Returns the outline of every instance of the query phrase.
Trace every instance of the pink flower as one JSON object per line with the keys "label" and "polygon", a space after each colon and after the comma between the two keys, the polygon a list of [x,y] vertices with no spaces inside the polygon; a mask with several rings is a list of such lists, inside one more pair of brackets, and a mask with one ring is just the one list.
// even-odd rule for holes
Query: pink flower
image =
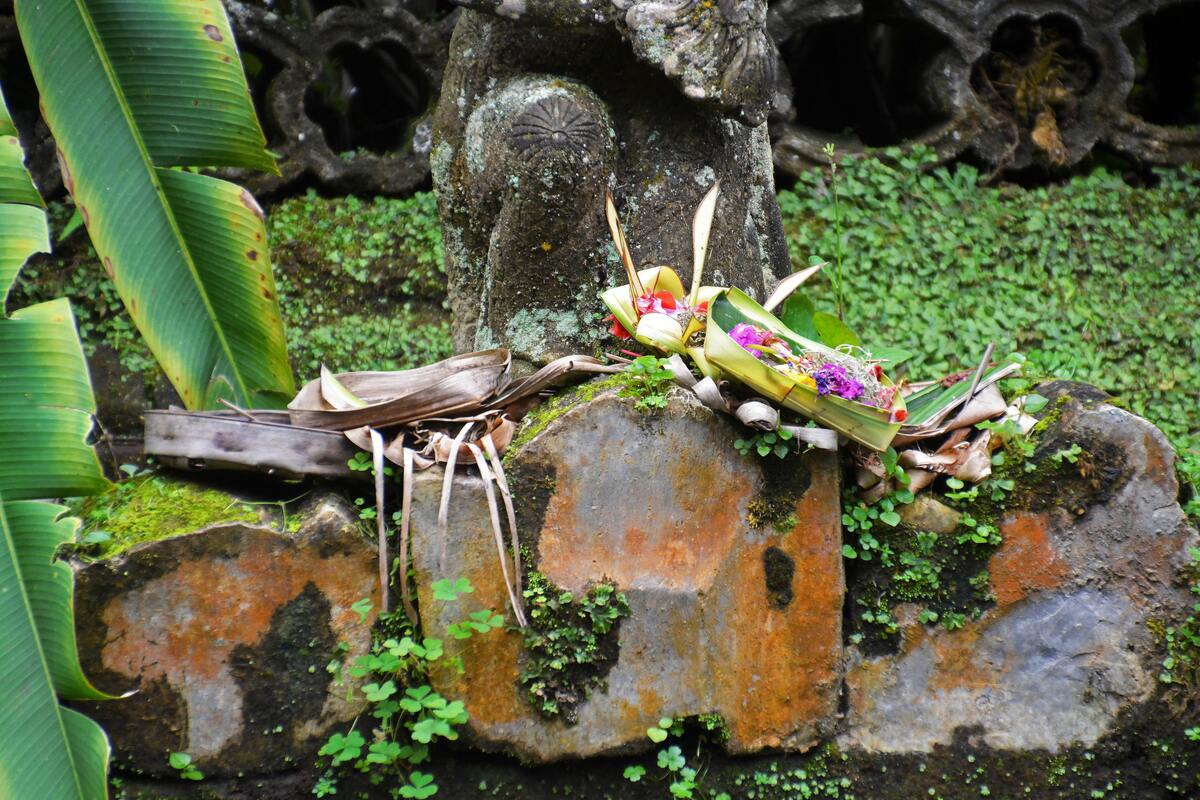
{"label": "pink flower", "polygon": [[655,313],[661,313],[670,314],[678,309],[678,301],[671,293],[664,291],[660,291],[652,293],[648,293],[638,298],[637,305],[640,314]]}
{"label": "pink flower", "polygon": [[751,345],[763,345],[773,336],[768,332],[755,326],[745,323],[739,323],[729,331],[729,335],[737,344],[757,358],[761,358],[761,351],[752,348]]}

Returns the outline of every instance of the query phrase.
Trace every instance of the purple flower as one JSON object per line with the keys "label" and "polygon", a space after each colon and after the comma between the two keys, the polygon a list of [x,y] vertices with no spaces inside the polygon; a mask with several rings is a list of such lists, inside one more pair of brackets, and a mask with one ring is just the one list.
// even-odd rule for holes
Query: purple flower
{"label": "purple flower", "polygon": [[737,344],[757,358],[761,358],[761,351],[751,348],[750,345],[761,345],[771,336],[768,332],[755,326],[745,323],[739,323],[729,331],[729,335]]}
{"label": "purple flower", "polygon": [[833,394],[848,400],[855,400],[863,394],[864,388],[860,382],[846,374],[844,366],[833,364],[826,364],[814,372],[812,376],[816,384],[818,394],[822,396]]}

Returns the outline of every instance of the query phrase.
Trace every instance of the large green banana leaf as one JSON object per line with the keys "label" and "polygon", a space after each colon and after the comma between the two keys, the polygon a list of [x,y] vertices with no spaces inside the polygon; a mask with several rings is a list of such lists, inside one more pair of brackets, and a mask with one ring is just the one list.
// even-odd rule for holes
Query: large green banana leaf
{"label": "large green banana leaf", "polygon": [[41,197],[35,188],[23,162],[23,155],[16,131],[3,98],[0,94],[0,208],[4,209],[0,215],[0,317],[4,312],[3,304],[9,289],[21,267],[33,253],[50,251],[50,246]]}
{"label": "large green banana leaf", "polygon": [[56,692],[81,699],[102,697],[83,678],[75,652],[71,598],[72,575],[68,566],[50,561],[54,548],[71,536],[75,521],[54,522],[62,507],[38,501],[0,502],[0,625],[4,645],[0,650],[0,798],[62,798],[66,800],[93,800],[107,796],[106,777],[109,743],[99,725],[58,703]]}
{"label": "large green banana leaf", "polygon": [[275,170],[251,103],[237,50],[221,0],[18,0],[14,9],[18,27],[41,98],[43,115],[56,141],[65,180],[98,253],[142,335],[188,408],[211,408],[224,398],[251,407],[283,407],[294,393],[261,210],[246,191],[230,183],[178,169],[223,166]]}
{"label": "large green banana leaf", "polygon": [[[103,699],[84,677],[77,656],[74,632],[72,571],[66,564],[53,560],[57,547],[73,538],[77,520],[62,517],[63,507],[26,498],[90,493],[106,486],[95,453],[86,443],[95,407],[84,359],[68,301],[60,299],[25,309],[6,319],[0,312],[0,798],[62,798],[66,800],[91,800],[107,796],[108,741],[100,727],[82,715],[60,706],[56,694],[74,699]],[[0,95],[0,297],[6,295],[22,263],[31,253],[50,249],[42,203],[24,167],[3,100]]]}

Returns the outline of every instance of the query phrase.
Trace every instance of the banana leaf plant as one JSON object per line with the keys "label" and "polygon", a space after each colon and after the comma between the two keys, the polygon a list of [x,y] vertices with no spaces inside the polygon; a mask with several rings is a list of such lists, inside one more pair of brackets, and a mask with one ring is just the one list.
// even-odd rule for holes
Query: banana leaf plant
{"label": "banana leaf plant", "polygon": [[210,166],[276,171],[251,102],[238,52],[221,0],[17,0],[14,11],[18,29],[41,99],[41,112],[55,140],[65,183],[102,262],[145,341],[188,408],[215,408],[225,399],[246,407],[283,407],[294,393],[261,209],[245,189],[195,171]]}
{"label": "banana leaf plant", "polygon": [[721,291],[711,302],[704,339],[705,357],[729,378],[742,383],[773,402],[811,418],[875,450],[886,450],[907,414],[903,397],[882,369],[851,354],[847,348],[835,349],[798,335],[742,291],[734,288]]}
{"label": "banana leaf plant", "polygon": [[68,300],[58,298],[5,316],[3,304],[19,269],[30,254],[49,251],[49,237],[42,202],[25,169],[14,127],[0,95],[0,644],[0,793],[3,797],[90,800],[107,797],[108,740],[101,728],[82,714],[60,705],[58,699],[105,699],[84,677],[77,657],[73,608],[73,574],[69,566],[54,559],[58,546],[74,540],[78,521],[64,516],[65,507],[36,499],[96,493],[107,485],[93,449],[86,444],[95,407],[85,360]]}

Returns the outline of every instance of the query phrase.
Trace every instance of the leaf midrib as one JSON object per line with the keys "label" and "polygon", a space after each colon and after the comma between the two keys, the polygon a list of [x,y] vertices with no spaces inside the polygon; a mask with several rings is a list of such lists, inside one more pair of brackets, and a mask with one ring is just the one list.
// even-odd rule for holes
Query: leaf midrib
{"label": "leaf midrib", "polygon": [[[252,397],[203,283],[166,195],[156,174],[157,167],[151,159],[103,43],[83,0],[73,0],[116,97],[129,131],[142,157],[142,162],[179,246],[180,251],[202,300],[236,384],[236,388],[243,402],[251,403]],[[201,388],[201,396],[197,398],[197,402],[203,403],[208,394],[208,389],[211,384],[211,377],[209,383]]]}

